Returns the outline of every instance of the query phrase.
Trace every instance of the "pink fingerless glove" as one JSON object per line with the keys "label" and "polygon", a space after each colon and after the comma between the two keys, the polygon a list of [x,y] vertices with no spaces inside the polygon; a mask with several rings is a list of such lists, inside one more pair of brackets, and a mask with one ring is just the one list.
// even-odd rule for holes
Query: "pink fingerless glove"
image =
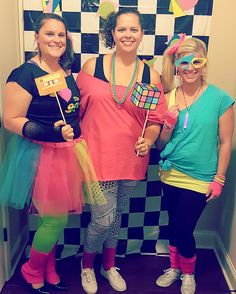
{"label": "pink fingerless glove", "polygon": [[211,182],[211,183],[209,187],[211,190],[211,195],[214,197],[219,197],[221,195],[223,187],[223,185],[215,181]]}
{"label": "pink fingerless glove", "polygon": [[178,115],[177,115],[172,112],[168,110],[166,114],[166,117],[164,123],[168,128],[172,129],[174,128],[176,124],[178,119]]}

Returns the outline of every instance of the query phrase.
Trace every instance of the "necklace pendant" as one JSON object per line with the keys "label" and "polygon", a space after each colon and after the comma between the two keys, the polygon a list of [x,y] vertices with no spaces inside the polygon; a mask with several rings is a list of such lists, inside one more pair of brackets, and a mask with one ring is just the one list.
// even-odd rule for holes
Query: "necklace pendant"
{"label": "necklace pendant", "polygon": [[187,110],[184,121],[184,125],[183,128],[186,129],[188,124],[188,118],[189,114]]}

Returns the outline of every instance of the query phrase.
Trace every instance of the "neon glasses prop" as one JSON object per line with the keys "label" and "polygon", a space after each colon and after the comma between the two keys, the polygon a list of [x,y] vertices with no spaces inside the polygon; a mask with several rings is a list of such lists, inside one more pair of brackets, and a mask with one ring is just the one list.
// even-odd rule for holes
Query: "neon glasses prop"
{"label": "neon glasses prop", "polygon": [[181,58],[176,60],[175,63],[176,67],[178,67],[185,70],[189,68],[190,64],[196,69],[200,68],[201,67],[206,64],[207,60],[207,58],[198,58],[193,55],[195,54],[190,54],[192,55],[185,56]]}

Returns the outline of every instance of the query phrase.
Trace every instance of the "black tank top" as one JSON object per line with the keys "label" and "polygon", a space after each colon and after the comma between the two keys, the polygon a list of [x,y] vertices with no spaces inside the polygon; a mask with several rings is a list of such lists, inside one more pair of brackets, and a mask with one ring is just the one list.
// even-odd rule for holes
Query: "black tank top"
{"label": "black tank top", "polygon": [[[104,55],[100,55],[96,60],[95,70],[94,77],[95,77],[104,81],[109,82],[106,78],[104,74],[103,63],[103,61]],[[142,82],[145,83],[150,83],[150,69],[148,65],[144,63],[144,67],[142,77]]]}

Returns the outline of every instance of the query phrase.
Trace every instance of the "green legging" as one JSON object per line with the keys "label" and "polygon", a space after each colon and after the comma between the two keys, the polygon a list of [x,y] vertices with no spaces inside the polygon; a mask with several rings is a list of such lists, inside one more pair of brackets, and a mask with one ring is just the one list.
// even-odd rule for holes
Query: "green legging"
{"label": "green legging", "polygon": [[66,226],[68,221],[68,217],[69,216],[66,215],[58,217],[46,216],[41,218],[39,226],[34,236],[33,245],[33,246],[37,251],[45,253],[49,253],[52,249],[58,240],[60,235]]}

